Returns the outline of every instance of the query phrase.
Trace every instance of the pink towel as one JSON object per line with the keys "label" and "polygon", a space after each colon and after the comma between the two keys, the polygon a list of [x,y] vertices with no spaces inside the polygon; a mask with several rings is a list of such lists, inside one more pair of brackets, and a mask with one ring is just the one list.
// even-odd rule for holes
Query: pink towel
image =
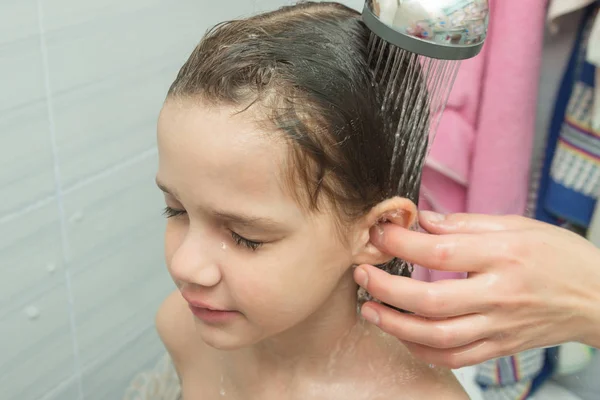
{"label": "pink towel", "polygon": [[[490,19],[486,44],[477,57],[463,62],[437,133],[424,171],[420,207],[444,213],[466,212],[492,214],[524,214],[528,192],[530,160],[535,129],[536,107],[546,8],[546,1],[500,0],[490,0]],[[434,280],[465,277],[461,274],[419,270],[414,272],[417,279]]]}

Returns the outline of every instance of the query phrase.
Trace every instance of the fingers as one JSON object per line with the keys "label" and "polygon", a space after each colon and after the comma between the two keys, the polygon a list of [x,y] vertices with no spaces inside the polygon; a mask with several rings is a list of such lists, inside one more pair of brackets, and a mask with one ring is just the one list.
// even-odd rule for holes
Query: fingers
{"label": "fingers", "polygon": [[404,343],[408,350],[417,358],[427,363],[448,368],[455,369],[479,364],[485,361],[513,354],[516,352],[511,352],[505,351],[499,342],[484,339],[458,348],[448,349],[438,349],[414,343]]}
{"label": "fingers", "polygon": [[432,320],[414,315],[402,314],[383,305],[372,302],[368,302],[362,306],[365,316],[374,311],[379,315],[379,320],[376,325],[382,330],[404,342],[409,342],[440,349],[444,349],[461,347],[486,338],[489,324],[487,318],[478,314],[474,314],[440,320]]}
{"label": "fingers", "polygon": [[478,276],[467,279],[436,281],[438,282],[423,282],[409,278],[391,275],[373,266],[363,265],[354,270],[354,275],[356,282],[374,297],[382,302],[404,310],[410,311],[422,316],[440,318],[445,318],[454,316],[478,313],[483,311],[486,304],[487,295],[485,291],[486,284],[480,281]]}
{"label": "fingers", "polygon": [[427,211],[423,211],[419,213],[419,222],[422,228],[431,233],[440,234],[463,233],[475,233],[510,230],[527,229],[538,227],[540,222],[532,219],[516,215],[495,215],[473,214],[459,213],[455,214],[443,215]]}
{"label": "fingers", "polygon": [[500,256],[505,253],[502,243],[491,240],[483,234],[474,235],[470,234],[435,235],[407,230],[394,224],[386,224],[376,229],[383,229],[383,231],[371,232],[372,243],[383,252],[402,259],[431,269],[456,272],[479,272],[483,266],[490,264],[495,256]]}

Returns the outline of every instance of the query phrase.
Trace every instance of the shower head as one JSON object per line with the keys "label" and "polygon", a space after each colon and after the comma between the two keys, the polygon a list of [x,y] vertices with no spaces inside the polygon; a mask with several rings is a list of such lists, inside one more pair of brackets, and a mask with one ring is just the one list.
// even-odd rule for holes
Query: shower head
{"label": "shower head", "polygon": [[448,60],[461,60],[474,57],[480,52],[486,37],[488,22],[488,15],[489,9],[488,0],[366,0],[363,12],[363,20],[372,32],[387,42],[404,50],[430,58]]}
{"label": "shower head", "polygon": [[[401,171],[399,181],[390,180],[389,195],[402,196],[418,204],[422,173],[426,157],[458,72],[460,61],[476,56],[481,50],[487,34],[489,5],[487,0],[366,0],[362,16],[363,22],[371,31],[368,46],[368,63],[371,68],[373,83],[382,93],[381,112],[384,117],[384,130],[388,133],[391,155],[390,176],[397,176],[397,172]],[[406,261],[395,259],[380,268],[395,275],[411,276],[412,266]]]}
{"label": "shower head", "polygon": [[371,32],[368,45],[368,62],[372,70],[373,83],[383,93],[381,111],[393,145],[391,173],[401,168],[403,172],[400,182],[391,182],[390,193],[407,197],[417,202],[424,158],[434,137],[440,119],[443,113],[462,60],[474,57],[481,51],[486,37],[489,17],[489,0],[366,0],[362,16],[363,21]]}

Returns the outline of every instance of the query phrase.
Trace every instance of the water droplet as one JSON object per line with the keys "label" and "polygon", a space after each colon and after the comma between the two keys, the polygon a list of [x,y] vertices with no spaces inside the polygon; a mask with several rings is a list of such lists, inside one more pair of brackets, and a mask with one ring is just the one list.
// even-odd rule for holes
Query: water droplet
{"label": "water droplet", "polygon": [[221,248],[222,250],[226,250],[227,247],[225,243],[223,242],[221,242]]}
{"label": "water droplet", "polygon": [[220,396],[225,396],[226,392],[223,386],[224,378],[223,374],[222,376],[221,374],[221,382],[220,380],[221,385],[220,392],[219,390]]}
{"label": "water droplet", "polygon": [[435,365],[433,364],[429,364],[429,366],[428,364],[429,368],[433,369],[434,367],[435,369]]}
{"label": "water droplet", "polygon": [[78,211],[71,216],[69,220],[72,223],[76,223],[80,222],[83,218],[83,213],[79,211]]}
{"label": "water droplet", "polygon": [[24,311],[27,316],[30,320],[33,320],[38,318],[40,314],[40,312],[38,308],[34,306],[28,306]]}

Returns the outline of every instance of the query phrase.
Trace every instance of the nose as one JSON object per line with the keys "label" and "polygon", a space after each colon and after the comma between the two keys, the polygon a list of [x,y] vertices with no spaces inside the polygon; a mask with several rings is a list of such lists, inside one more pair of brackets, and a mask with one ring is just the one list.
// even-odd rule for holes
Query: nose
{"label": "nose", "polygon": [[174,280],[179,282],[207,287],[211,287],[215,286],[221,281],[222,277],[217,258],[214,254],[215,250],[210,251],[206,245],[206,239],[193,232],[189,232],[173,254],[170,263],[170,271]]}

